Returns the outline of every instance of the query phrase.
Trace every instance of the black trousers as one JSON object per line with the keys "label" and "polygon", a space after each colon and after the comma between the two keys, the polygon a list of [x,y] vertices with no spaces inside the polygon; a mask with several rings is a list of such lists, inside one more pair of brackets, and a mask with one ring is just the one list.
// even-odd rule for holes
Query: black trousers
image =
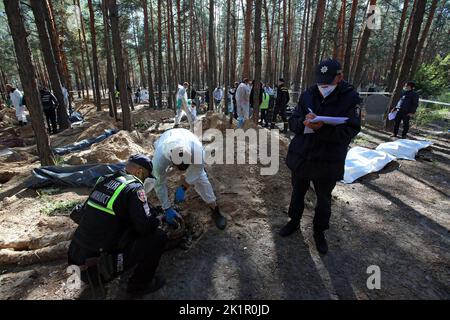
{"label": "black trousers", "polygon": [[277,121],[277,116],[280,115],[284,123],[287,123],[286,110],[287,106],[279,106],[275,105],[272,116],[272,125],[274,125]]}
{"label": "black trousers", "polygon": [[124,270],[128,270],[136,265],[136,267],[130,279],[130,282],[138,284],[146,284],[150,282],[154,276],[161,257],[164,251],[167,240],[167,234],[159,228],[147,236],[136,240],[124,250]]}
{"label": "black trousers", "polygon": [[49,133],[57,133],[57,123],[56,112],[56,108],[51,108],[47,109],[44,109],[44,112],[46,119],[48,130]]}
{"label": "black trousers", "polygon": [[410,116],[407,115],[409,114],[398,112],[396,117],[395,120],[394,131],[394,135],[397,135],[399,131],[400,123],[403,122],[403,126],[402,137],[406,137],[409,130],[410,124]]}
{"label": "black trousers", "polygon": [[[329,229],[329,222],[331,215],[331,194],[336,184],[336,180],[322,179],[315,180],[312,180],[317,198],[313,223],[313,228],[315,232],[321,232]],[[294,221],[299,223],[303,214],[304,208],[304,198],[310,186],[311,181],[303,179],[297,176],[293,172],[292,177],[292,184],[293,188],[290,205],[288,213],[289,217]]]}
{"label": "black trousers", "polygon": [[[149,283],[154,276],[161,257],[165,249],[167,238],[166,233],[160,229],[156,229],[155,231],[143,237],[131,239],[122,252],[118,253],[110,253],[114,256],[116,263],[120,253],[123,255],[123,271],[127,271],[134,267],[136,267],[129,281],[135,284],[145,285]],[[80,265],[78,266],[84,265],[87,259],[98,256],[99,254],[86,249],[78,245],[74,239],[69,247],[68,260],[69,264]],[[87,274],[83,273],[81,279],[85,282],[87,282]],[[121,272],[117,272],[118,276]]]}
{"label": "black trousers", "polygon": [[268,126],[268,121],[267,116],[268,118],[268,109],[262,109],[260,110],[261,114],[261,124],[262,124],[264,120],[265,125]]}

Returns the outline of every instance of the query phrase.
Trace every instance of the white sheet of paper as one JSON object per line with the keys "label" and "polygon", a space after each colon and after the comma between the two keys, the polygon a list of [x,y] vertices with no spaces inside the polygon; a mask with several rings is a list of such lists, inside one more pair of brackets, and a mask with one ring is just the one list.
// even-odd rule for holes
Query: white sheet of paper
{"label": "white sheet of paper", "polygon": [[308,134],[315,133],[313,132],[315,131],[310,128],[305,126],[304,133],[304,134]]}
{"label": "white sheet of paper", "polygon": [[310,122],[313,123],[322,122],[326,124],[333,125],[345,124],[344,123],[350,118],[344,117],[333,117],[321,116],[317,116],[317,117],[311,120]]}

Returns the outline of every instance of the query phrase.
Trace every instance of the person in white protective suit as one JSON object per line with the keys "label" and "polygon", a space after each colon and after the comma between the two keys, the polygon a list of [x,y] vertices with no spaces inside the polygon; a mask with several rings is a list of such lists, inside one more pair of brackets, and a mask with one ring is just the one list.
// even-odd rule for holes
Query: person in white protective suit
{"label": "person in white protective suit", "polygon": [[179,85],[177,94],[176,99],[176,110],[175,123],[174,128],[178,127],[184,114],[186,114],[190,127],[191,132],[193,129],[193,119],[190,108],[189,108],[188,104],[188,100],[187,89],[189,88],[189,84],[190,83],[186,82],[182,85],[184,86]]}
{"label": "person in white protective suit", "polygon": [[235,95],[238,119],[238,128],[241,128],[246,120],[249,119],[250,107],[250,95],[251,91],[250,80],[246,78],[238,87]]}
{"label": "person in white protective suit", "polygon": [[[154,146],[155,152],[152,160],[153,166],[153,174],[156,180],[154,182],[154,188],[164,210],[166,214],[166,220],[169,224],[173,222],[176,217],[180,218],[180,216],[172,207],[168,192],[167,180],[168,168],[173,167],[183,172],[180,181],[180,186],[176,189],[175,196],[175,203],[182,203],[185,199],[185,192],[191,185],[209,207],[212,213],[212,217],[217,227],[222,230],[226,228],[226,219],[220,212],[213,189],[204,168],[204,149],[199,139],[191,131],[181,128],[177,128],[166,131],[155,143]],[[148,185],[147,181],[144,185],[146,192],[151,190]]]}
{"label": "person in white protective suit", "polygon": [[27,121],[25,113],[25,107],[23,104],[23,96],[22,92],[10,84],[6,84],[6,90],[9,95],[11,102],[15,109],[15,114],[20,126],[26,125]]}

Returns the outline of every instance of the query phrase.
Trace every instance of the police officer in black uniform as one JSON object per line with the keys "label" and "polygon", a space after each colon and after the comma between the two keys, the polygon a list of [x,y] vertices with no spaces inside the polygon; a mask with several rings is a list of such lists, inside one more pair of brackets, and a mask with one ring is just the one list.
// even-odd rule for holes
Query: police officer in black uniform
{"label": "police officer in black uniform", "polygon": [[286,111],[290,98],[288,88],[285,84],[284,78],[280,78],[279,81],[276,93],[275,107],[274,108],[272,118],[271,129],[274,129],[276,124],[278,113],[280,115],[284,124],[284,128],[283,133],[287,133],[288,127],[288,123],[286,115]]}
{"label": "police officer in black uniform", "polygon": [[[288,214],[291,219],[280,231],[280,236],[288,236],[298,229],[304,208],[304,197],[312,181],[317,198],[313,225],[316,247],[320,253],[325,254],[328,248],[324,233],[329,227],[329,222],[331,214],[331,194],[338,180],[343,180],[345,160],[350,142],[357,135],[361,128],[360,105],[361,99],[353,86],[344,81],[340,63],[332,58],[320,63],[316,71],[317,84],[311,87],[301,94],[298,105],[289,120],[290,130],[296,134],[289,146],[287,158],[287,165],[291,169],[293,190]],[[322,122],[314,123],[310,122],[317,116],[345,117],[349,118],[345,123],[334,126]]]}
{"label": "police officer in black uniform", "polygon": [[[99,263],[110,262],[113,267],[114,276],[135,266],[135,270],[128,282],[128,293],[138,295],[156,291],[164,285],[164,278],[155,274],[161,256],[165,247],[167,237],[164,231],[158,228],[160,221],[154,214],[148,203],[142,182],[147,178],[152,177],[151,173],[153,168],[151,160],[143,155],[134,155],[129,158],[124,171],[100,177],[79,213],[78,225],[69,248],[68,257],[69,264],[86,267],[91,258],[101,257]],[[89,268],[82,272],[82,280],[86,281],[96,277],[97,273],[107,267],[99,264],[96,268]]]}
{"label": "police officer in black uniform", "polygon": [[43,104],[43,109],[46,119],[48,128],[48,132],[51,133],[56,134],[57,132],[57,124],[56,107],[58,106],[58,102],[55,96],[45,87],[43,87],[40,91],[40,95],[42,106]]}
{"label": "police officer in black uniform", "polygon": [[407,134],[409,130],[410,122],[410,118],[415,114],[419,104],[419,98],[418,94],[414,91],[415,87],[415,83],[410,81],[405,83],[402,94],[401,98],[397,105],[394,109],[397,109],[397,114],[395,120],[394,131],[392,136],[397,137],[399,129],[401,122],[403,122],[403,126],[402,137],[403,139],[407,138]]}

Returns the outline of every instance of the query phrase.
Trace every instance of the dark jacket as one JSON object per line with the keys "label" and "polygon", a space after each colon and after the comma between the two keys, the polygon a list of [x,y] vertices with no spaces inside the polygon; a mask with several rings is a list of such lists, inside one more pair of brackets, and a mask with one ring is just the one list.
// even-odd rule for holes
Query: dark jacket
{"label": "dark jacket", "polygon": [[[132,182],[125,187],[120,193],[113,205],[114,215],[108,213],[92,207],[86,204],[84,206],[81,220],[78,227],[75,232],[69,250],[69,256],[71,252],[77,252],[76,257],[68,257],[72,261],[82,264],[86,258],[97,256],[100,250],[113,253],[119,249],[119,244],[124,235],[131,233],[134,238],[144,237],[155,230],[159,224],[159,220],[153,216],[147,201],[142,183],[138,182]],[[95,198],[93,195],[95,191],[102,191],[119,175],[125,175],[125,172],[119,172],[113,175],[105,176],[104,180],[96,185],[90,195],[88,200]]]}
{"label": "dark jacket", "polygon": [[[253,85],[251,89],[250,95],[249,102],[251,108],[255,108],[254,103],[254,90],[255,86]],[[263,92],[264,90],[261,85],[259,93],[259,100],[261,104],[263,97]]]}
{"label": "dark jacket", "polygon": [[[324,99],[316,86],[311,87],[301,94],[298,104],[292,115],[289,119],[289,126],[291,131],[295,133],[295,137],[290,144],[287,157],[287,166],[298,175],[305,179],[318,179],[327,177],[337,181],[343,179],[345,160],[350,142],[359,132],[361,128],[361,118],[359,104],[361,101],[359,95],[353,87],[346,82],[342,81],[331,95]],[[308,107],[317,115],[321,116],[344,117],[350,118],[345,124],[334,126],[325,124],[313,133],[308,134],[304,134],[305,127],[303,123],[305,117],[309,112]]]}
{"label": "dark jacket", "polygon": [[278,85],[276,98],[275,105],[277,108],[281,108],[286,107],[290,100],[289,92],[287,87],[284,85],[280,85],[282,86],[279,86]]}
{"label": "dark jacket", "polygon": [[40,92],[40,96],[42,104],[44,110],[48,110],[56,107],[57,104],[58,106],[58,102],[56,98],[51,92],[47,90],[41,89]]}
{"label": "dark jacket", "polygon": [[402,96],[400,102],[400,112],[407,114],[411,113],[415,113],[418,107],[419,101],[419,97],[418,95],[415,91],[412,90],[408,91],[404,91],[402,92]]}

